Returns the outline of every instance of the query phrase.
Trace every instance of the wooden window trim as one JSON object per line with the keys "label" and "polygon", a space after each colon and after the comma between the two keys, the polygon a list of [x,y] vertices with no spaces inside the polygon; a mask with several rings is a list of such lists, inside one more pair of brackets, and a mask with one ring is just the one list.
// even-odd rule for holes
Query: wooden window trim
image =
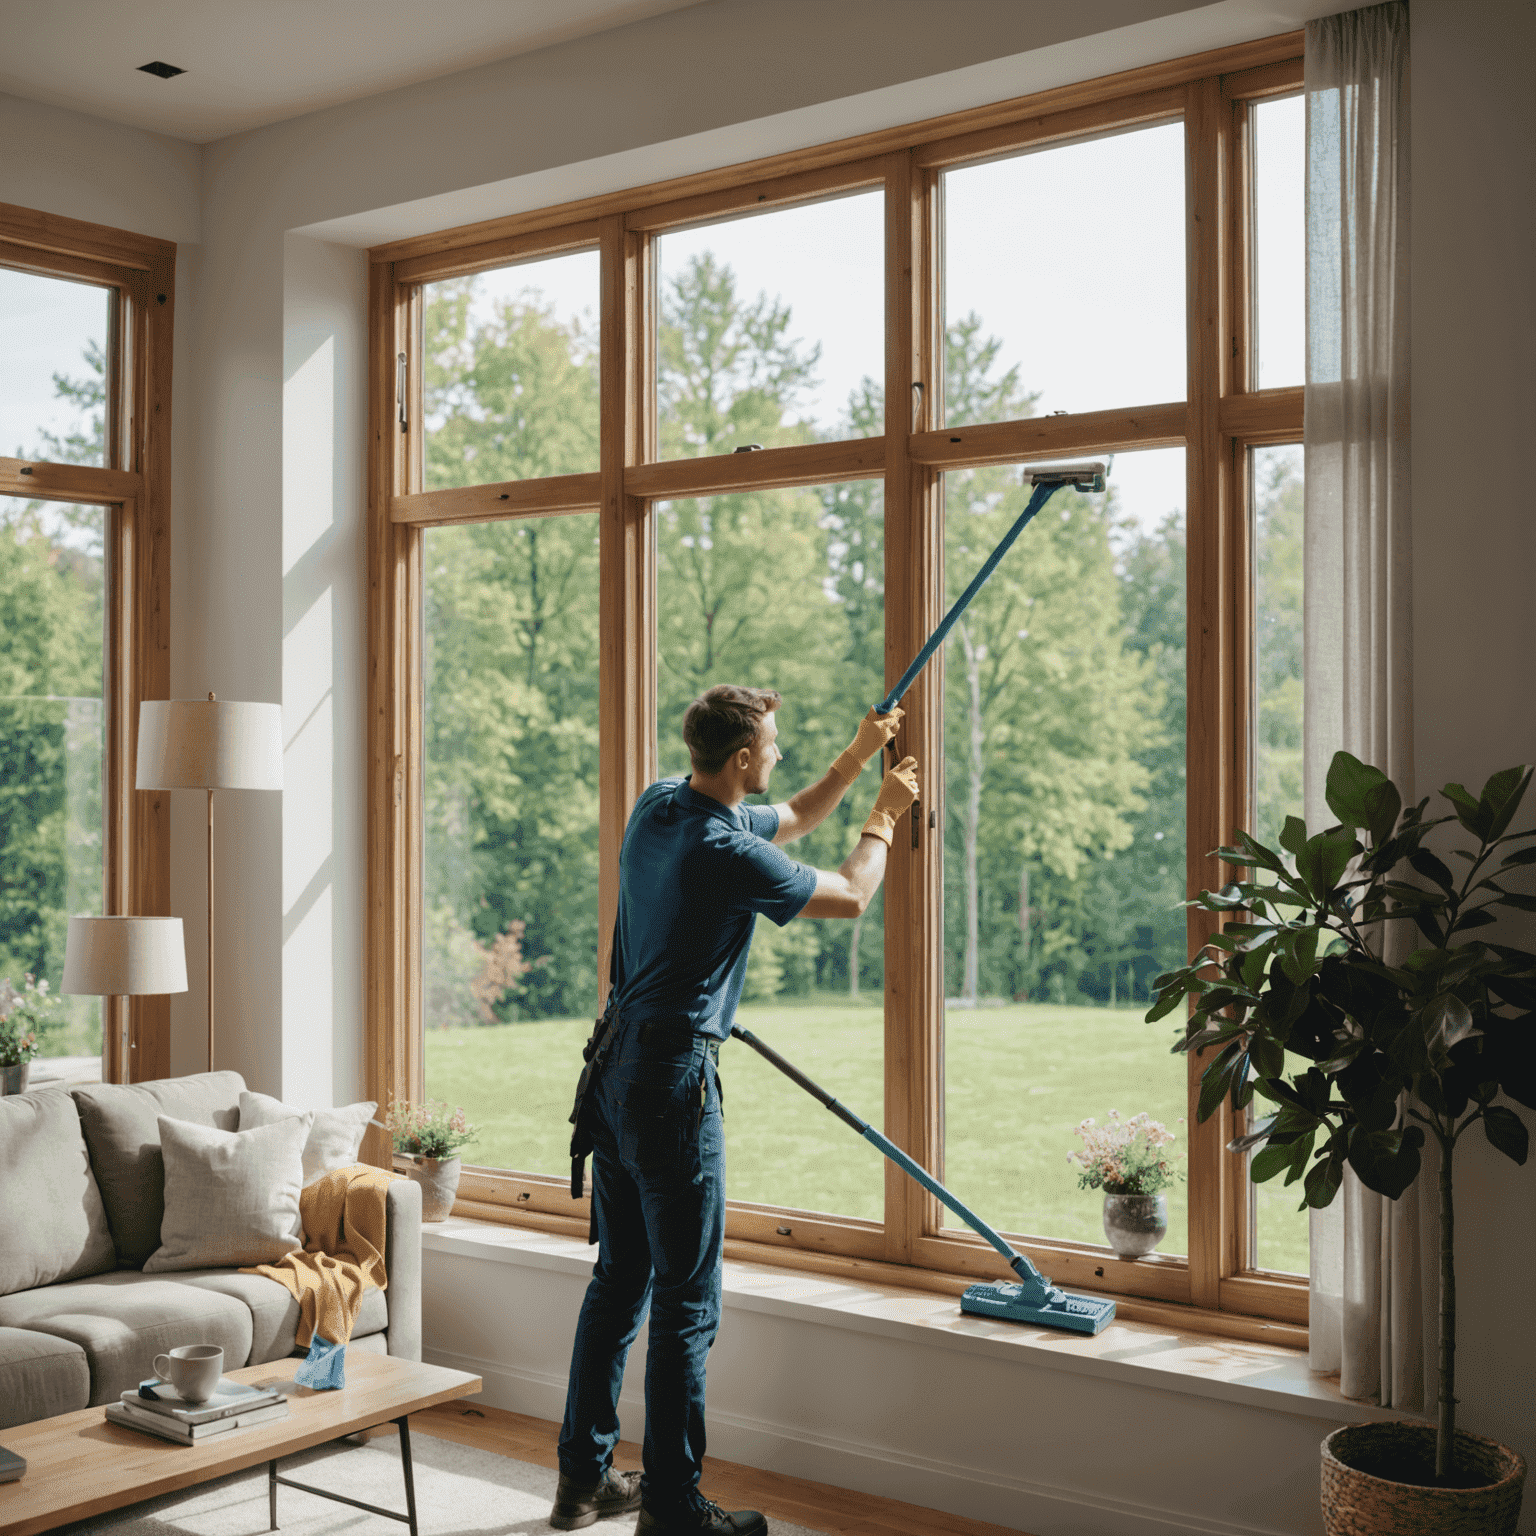
{"label": "wooden window trim", "polygon": [[[942,475],[950,469],[1083,453],[1183,446],[1188,458],[1190,696],[1212,706],[1189,713],[1189,878],[1193,890],[1231,877],[1205,853],[1247,820],[1251,620],[1243,456],[1249,446],[1299,438],[1303,391],[1247,388],[1249,238],[1240,223],[1248,101],[1300,88],[1302,34],[1294,33],[897,129],[375,248],[371,255],[373,446],[370,462],[370,772],[369,1091],[382,1101],[422,1092],[419,988],[415,976],[420,939],[420,536],[426,526],[599,508],[601,554],[601,965],[617,899],[617,850],[630,804],[656,771],[653,505],[657,500],[884,476],[888,670],[894,678],[941,613]],[[1043,144],[1176,118],[1185,122],[1189,268],[1188,400],[944,430],[935,423],[941,392],[938,181],[944,170]],[[653,244],[655,233],[878,186],[886,192],[886,419],[882,437],[661,462],[656,459]],[[420,283],[591,245],[595,234],[601,262],[601,467],[597,473],[425,493],[417,410],[405,434],[394,421],[395,354],[419,334]],[[1247,1182],[1226,1144],[1234,1131],[1229,1112],[1196,1126],[1198,1060],[1189,1062],[1190,1163],[1208,1197],[1191,1205],[1188,1256],[1125,1263],[1093,1245],[1023,1239],[1019,1245],[1060,1284],[1115,1293],[1126,1316],[1159,1310],[1245,1337],[1305,1336],[1306,1281],[1251,1270],[1246,1249]],[[926,837],[916,852],[899,844],[886,881],[887,950],[909,956],[887,979],[884,1125],[889,1136],[933,1167],[941,1162],[942,958],[924,941],[942,898],[942,863]],[[950,1288],[1000,1271],[996,1256],[969,1233],[942,1228],[937,1200],[888,1166],[883,1224],[732,1204],[727,1243],[776,1262],[829,1269],[880,1264],[916,1283]],[[560,1178],[467,1168],[457,1209],[463,1214],[584,1235],[589,1207]],[[910,694],[900,749],[937,761],[941,659]],[[1203,937],[1208,915],[1191,914],[1190,938]],[[370,1154],[387,1163],[387,1148],[375,1132]],[[926,382],[914,413],[909,381]]]}
{"label": "wooden window trim", "polygon": [[[0,458],[0,495],[49,498],[105,506],[103,693],[106,721],[103,773],[103,912],[108,915],[169,915],[169,796],[163,791],[134,790],[139,703],[169,693],[171,417],[176,245],[172,242],[0,202],[0,264],[44,276],[81,280],[101,285],[113,294],[107,350],[105,430],[108,464],[102,468]],[[103,1079],[110,1081],[140,1081],[168,1076],[170,1068],[170,998],[146,997],[103,999]]]}

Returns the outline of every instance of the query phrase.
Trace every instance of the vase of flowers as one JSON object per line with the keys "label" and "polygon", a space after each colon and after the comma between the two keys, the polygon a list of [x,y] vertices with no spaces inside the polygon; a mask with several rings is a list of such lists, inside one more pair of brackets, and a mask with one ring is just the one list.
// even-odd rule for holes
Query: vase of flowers
{"label": "vase of flowers", "polygon": [[49,995],[49,982],[38,981],[29,973],[24,976],[22,991],[17,991],[8,979],[0,980],[0,1096],[25,1092],[28,1086],[31,1062],[41,1051],[44,1036],[57,1024],[52,1015],[56,1000]]}
{"label": "vase of flowers", "polygon": [[421,1104],[392,1103],[385,1122],[396,1156],[406,1161],[404,1172],[422,1187],[423,1222],[441,1222],[451,1213],[461,1175],[461,1159],[456,1155],[459,1149],[477,1138],[478,1130],[468,1122],[461,1107],[450,1108],[444,1101],[429,1100]]}
{"label": "vase of flowers", "polygon": [[1108,1122],[1102,1125],[1090,1117],[1076,1128],[1084,1148],[1068,1154],[1068,1161],[1080,1164],[1079,1187],[1104,1191],[1103,1227],[1108,1244],[1121,1259],[1134,1260],[1152,1253],[1167,1232],[1167,1209],[1165,1192],[1182,1174],[1173,1155],[1164,1150],[1175,1138],[1174,1133],[1142,1112],[1125,1121],[1112,1108]]}

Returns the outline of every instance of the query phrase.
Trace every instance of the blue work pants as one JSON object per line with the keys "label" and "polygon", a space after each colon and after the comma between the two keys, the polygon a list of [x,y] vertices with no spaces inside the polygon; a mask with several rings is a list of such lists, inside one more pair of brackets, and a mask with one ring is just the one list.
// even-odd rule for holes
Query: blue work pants
{"label": "blue work pants", "polygon": [[705,1363],[719,1323],[725,1203],[725,1160],[717,1060],[719,1042],[676,1025],[619,1020],[601,1072],[588,1092],[586,1109],[593,1142],[592,1183],[599,1253],[579,1317],[558,1454],[562,1473],[586,1485],[600,1480],[619,1438],[618,1401],[627,1354],[650,1307],[646,1365],[642,1495],[646,1508],[661,1517],[694,1506],[705,1448]]}

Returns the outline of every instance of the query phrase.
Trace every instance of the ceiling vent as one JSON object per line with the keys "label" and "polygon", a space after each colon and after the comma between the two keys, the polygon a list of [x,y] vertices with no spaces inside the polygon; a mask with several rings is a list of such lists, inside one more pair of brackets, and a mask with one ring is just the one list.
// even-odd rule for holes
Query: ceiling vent
{"label": "ceiling vent", "polygon": [[159,78],[168,80],[187,71],[162,61],[153,61],[138,67],[140,71],[151,74]]}

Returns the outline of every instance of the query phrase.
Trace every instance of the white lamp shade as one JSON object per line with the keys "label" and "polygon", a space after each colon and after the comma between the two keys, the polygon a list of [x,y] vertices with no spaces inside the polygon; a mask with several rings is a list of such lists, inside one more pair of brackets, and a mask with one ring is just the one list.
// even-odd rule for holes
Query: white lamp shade
{"label": "white lamp shade", "polygon": [[211,788],[281,790],[282,786],[281,707],[277,704],[212,700],[145,701],[141,702],[135,786],[139,789]]}
{"label": "white lamp shade", "polygon": [[111,916],[99,917],[75,917],[69,919],[61,992],[68,994],[113,996],[174,993],[188,990],[182,919],[175,917]]}

